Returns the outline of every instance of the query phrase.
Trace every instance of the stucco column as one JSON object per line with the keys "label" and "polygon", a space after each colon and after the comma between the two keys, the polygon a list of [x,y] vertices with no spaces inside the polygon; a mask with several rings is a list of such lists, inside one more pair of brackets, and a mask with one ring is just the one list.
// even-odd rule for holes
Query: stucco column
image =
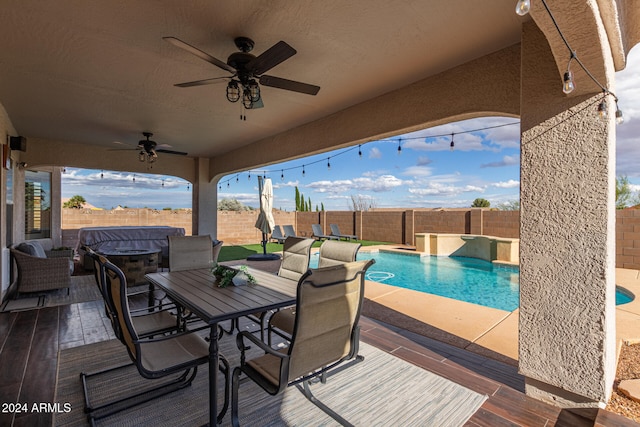
{"label": "stucco column", "polygon": [[[580,80],[584,92],[568,97],[561,91],[561,78],[545,38],[534,24],[523,26],[521,85],[521,197],[519,370],[526,378],[526,391],[528,395],[565,407],[603,407],[610,396],[615,372],[615,197],[615,139],[613,119],[601,120],[597,114],[597,106],[603,96],[599,88],[587,79]],[[609,98],[609,112],[615,111],[615,106]]]}
{"label": "stucco column", "polygon": [[209,158],[199,158],[196,162],[196,168],[195,179],[193,183],[192,206],[192,235],[203,235],[210,234],[214,240],[217,236],[217,184],[218,180],[209,181]]}

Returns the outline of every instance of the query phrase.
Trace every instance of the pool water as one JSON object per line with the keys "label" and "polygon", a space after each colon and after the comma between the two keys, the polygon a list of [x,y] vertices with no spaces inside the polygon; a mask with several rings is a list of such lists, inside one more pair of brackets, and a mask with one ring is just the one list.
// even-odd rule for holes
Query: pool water
{"label": "pool water", "polygon": [[[361,252],[357,255],[359,260],[375,258],[376,262],[367,272],[367,280],[373,281],[441,296],[512,312],[519,307],[519,267],[497,265],[480,259],[460,257],[444,257],[407,255],[383,252]],[[633,297],[624,292],[616,290],[616,304],[623,304],[631,301]],[[317,268],[318,256],[316,253],[311,260],[310,267]]]}

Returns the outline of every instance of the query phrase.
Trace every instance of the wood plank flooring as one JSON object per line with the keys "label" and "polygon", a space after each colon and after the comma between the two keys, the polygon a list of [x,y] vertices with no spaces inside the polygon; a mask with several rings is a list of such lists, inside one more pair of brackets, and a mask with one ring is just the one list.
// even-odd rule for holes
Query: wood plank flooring
{"label": "wood plank flooring", "polygon": [[[592,426],[639,426],[631,420],[602,410],[588,411],[583,416],[542,403],[523,394],[524,381],[515,367],[480,356],[450,345],[377,322],[368,318],[361,318],[362,340],[407,361],[465,386],[477,392],[486,394],[489,398],[467,423],[467,427],[490,426],[569,426],[573,427]],[[104,315],[104,308],[101,302],[91,302],[15,313],[0,313],[0,404],[25,403],[29,406],[27,413],[20,413],[0,411],[0,426],[51,426],[52,417],[51,413],[35,413],[30,410],[33,403],[54,403],[58,350],[114,338],[109,322]]]}

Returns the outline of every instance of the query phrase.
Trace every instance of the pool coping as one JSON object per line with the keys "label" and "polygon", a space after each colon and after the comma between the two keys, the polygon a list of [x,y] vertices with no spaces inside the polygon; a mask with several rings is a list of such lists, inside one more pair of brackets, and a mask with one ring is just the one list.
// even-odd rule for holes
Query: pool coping
{"label": "pool coping", "polygon": [[[482,306],[439,296],[370,281],[366,281],[365,290],[365,297],[368,301],[363,314],[408,330],[437,339],[482,355],[517,365],[518,355],[518,346],[519,308],[511,312]],[[622,342],[640,343],[640,332],[637,327],[640,322],[640,271],[636,270],[616,268],[616,285],[622,287],[636,296],[633,301],[616,307],[616,327],[618,348]],[[419,252],[406,248],[398,249],[398,245],[392,246],[369,246],[360,248],[361,252],[377,251],[394,252],[416,256],[424,256]]]}

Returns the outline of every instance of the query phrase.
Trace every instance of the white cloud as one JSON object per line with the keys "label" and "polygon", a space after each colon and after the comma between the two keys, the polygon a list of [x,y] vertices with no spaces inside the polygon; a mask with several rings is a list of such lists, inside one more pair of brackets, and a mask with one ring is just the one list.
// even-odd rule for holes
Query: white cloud
{"label": "white cloud", "polygon": [[512,180],[493,183],[492,186],[500,188],[514,188],[519,187],[520,183],[519,181],[510,179]]}
{"label": "white cloud", "polygon": [[382,158],[382,154],[380,150],[376,147],[373,147],[369,152],[369,156],[367,156],[371,159],[377,159]]}
{"label": "white cloud", "polygon": [[316,193],[328,193],[332,194],[347,193],[355,191],[364,191],[383,192],[390,191],[412,181],[404,181],[392,175],[382,175],[374,177],[363,176],[349,180],[337,180],[333,181],[325,180],[313,182],[304,187],[313,189]]}
{"label": "white cloud", "polygon": [[427,167],[423,166],[410,166],[405,169],[402,173],[404,175],[415,177],[423,177],[432,175],[432,168]]}
{"label": "white cloud", "polygon": [[461,193],[472,192],[478,192],[482,193],[486,190],[482,187],[470,185],[459,186],[453,185],[447,185],[437,182],[431,182],[425,187],[408,189],[410,194],[424,196],[441,195],[439,196],[447,195],[445,196],[457,195]]}

